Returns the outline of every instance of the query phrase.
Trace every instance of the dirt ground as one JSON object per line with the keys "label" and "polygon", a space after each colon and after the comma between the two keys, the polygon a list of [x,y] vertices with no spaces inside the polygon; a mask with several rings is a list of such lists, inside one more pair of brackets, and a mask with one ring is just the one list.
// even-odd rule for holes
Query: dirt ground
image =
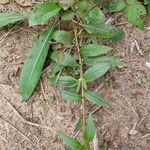
{"label": "dirt ground", "polygon": [[[28,103],[22,103],[19,93],[19,77],[21,68],[28,51],[32,46],[38,34],[42,29],[38,27],[33,28],[29,28],[27,22],[18,23],[14,26],[7,27],[0,31],[0,150],[65,150],[67,149],[58,138],[59,131],[65,131],[69,134],[74,135],[74,127],[78,118],[81,113],[80,106],[68,103],[61,98],[57,89],[51,86],[48,80],[48,75],[47,71],[42,74],[41,80],[34,94]],[[150,62],[150,27],[148,22],[144,31],[141,31],[127,23],[122,14],[120,17],[115,20],[115,24],[122,27],[126,34],[126,38],[121,42],[112,44],[115,50],[115,55],[121,58],[126,63],[125,67],[114,69],[107,74],[107,83],[100,83],[92,86],[93,90],[107,98],[113,107],[108,109],[99,108],[94,114],[97,130],[97,137],[99,145],[104,147],[109,150],[150,150],[150,68],[146,67],[146,62]],[[30,12],[30,7],[23,7],[13,2],[5,5],[0,5],[0,12],[17,11]],[[88,105],[91,111],[98,109],[93,105]]]}

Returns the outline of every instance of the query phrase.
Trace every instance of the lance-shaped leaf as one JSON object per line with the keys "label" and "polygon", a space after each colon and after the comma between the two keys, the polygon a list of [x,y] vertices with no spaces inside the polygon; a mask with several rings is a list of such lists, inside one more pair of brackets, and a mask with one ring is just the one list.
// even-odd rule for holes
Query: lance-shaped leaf
{"label": "lance-shaped leaf", "polygon": [[95,135],[96,130],[93,117],[91,113],[90,113],[88,117],[87,124],[86,129],[85,127],[84,138],[87,144],[93,140]]}
{"label": "lance-shaped leaf", "polygon": [[82,27],[83,25],[83,27],[88,33],[98,37],[105,38],[111,38],[112,37],[114,33],[113,34],[113,29],[111,25],[110,27],[104,24],[98,25],[100,24],[94,24],[96,25],[90,24],[81,24]]}
{"label": "lance-shaped leaf", "polygon": [[105,107],[110,107],[110,104],[103,98],[99,96],[94,92],[88,90],[86,91],[85,92],[85,98],[89,101],[95,104]]}
{"label": "lance-shaped leaf", "polygon": [[124,64],[121,60],[121,59],[113,57],[105,56],[101,56],[103,57],[96,57],[88,58],[84,58],[84,64],[89,65],[87,66],[91,66],[102,63],[103,62],[108,62],[109,63],[111,67],[119,67],[119,68],[123,66],[124,66]]}
{"label": "lance-shaped leaf", "polygon": [[77,66],[77,64],[75,58],[70,55],[69,53],[61,51],[54,51],[51,55],[51,59],[63,66],[73,67]]}
{"label": "lance-shaped leaf", "polygon": [[51,83],[62,86],[67,87],[72,87],[77,86],[78,82],[79,81],[73,78],[74,77],[66,76],[62,76],[57,79],[57,76],[52,76],[48,79],[50,79]]}
{"label": "lance-shaped leaf", "polygon": [[80,49],[81,53],[83,57],[92,57],[102,55],[107,53],[111,50],[113,49],[110,47],[98,44],[87,44],[89,45],[82,46]]}
{"label": "lance-shaped leaf", "polygon": [[67,31],[61,30],[57,30],[59,31],[54,32],[53,37],[53,39],[60,43],[68,45],[72,44],[73,38]]}
{"label": "lance-shaped leaf", "polygon": [[113,41],[118,41],[123,39],[124,37],[124,32],[122,30],[111,25],[109,25],[102,23],[104,24],[80,24],[88,33],[89,36],[93,36],[99,38],[107,38],[112,40]]}
{"label": "lance-shaped leaf", "polygon": [[105,74],[110,68],[110,64],[106,62],[101,62],[103,63],[97,64],[91,67],[87,70],[86,70],[84,75],[83,78],[86,82],[91,82],[99,78]]}
{"label": "lance-shaped leaf", "polygon": [[25,16],[21,15],[23,14],[17,13],[11,12],[13,13],[0,13],[0,27],[2,27],[12,23],[14,23],[21,20],[25,19]]}
{"label": "lance-shaped leaf", "polygon": [[61,93],[62,97],[67,100],[71,102],[73,102],[78,103],[76,102],[81,102],[82,98],[79,94],[67,91],[62,90]]}
{"label": "lance-shaped leaf", "polygon": [[83,145],[75,138],[69,136],[63,133],[62,132],[59,136],[68,147],[72,150],[83,150]]}
{"label": "lance-shaped leaf", "polygon": [[83,126],[83,117],[80,117],[77,122],[75,126],[75,132],[78,132],[80,129],[81,131],[81,129]]}
{"label": "lance-shaped leaf", "polygon": [[52,34],[54,30],[55,24],[57,23],[55,23],[47,29],[40,37],[36,42],[28,54],[24,65],[23,66],[21,73],[20,82],[20,91],[23,101],[27,101],[33,92],[40,78],[40,77],[45,60],[48,52],[49,46],[49,45],[48,41],[52,38]]}
{"label": "lance-shaped leaf", "polygon": [[29,18],[29,25],[32,26],[43,24],[47,23],[49,19],[57,15],[58,13],[61,9],[61,8],[57,3],[47,2],[48,3],[44,3],[37,6],[33,11]]}

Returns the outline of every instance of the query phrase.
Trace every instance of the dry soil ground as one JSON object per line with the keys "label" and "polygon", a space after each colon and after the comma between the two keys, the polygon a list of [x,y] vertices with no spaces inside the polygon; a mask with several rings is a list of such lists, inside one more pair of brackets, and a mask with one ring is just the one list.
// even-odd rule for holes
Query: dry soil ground
{"label": "dry soil ground", "polygon": [[[43,74],[40,82],[31,100],[27,103],[22,103],[19,93],[19,86],[18,88],[20,70],[25,59],[27,53],[33,44],[38,34],[42,29],[38,27],[34,28],[29,28],[27,22],[22,23],[18,23],[14,26],[7,27],[0,31],[0,150],[65,150],[67,149],[60,141],[57,136],[59,131],[65,131],[73,135],[73,128],[77,119],[80,114],[79,106],[77,106],[68,103],[61,98],[59,94],[59,90],[53,88],[50,84],[47,77],[47,72]],[[97,93],[101,94],[109,100],[112,106],[112,109],[105,109],[101,108],[96,111],[94,115],[97,128],[97,137],[99,145],[103,145],[110,150],[150,150],[150,69],[145,64],[146,62],[150,62],[150,27],[148,22],[144,31],[141,31],[127,23],[123,15],[119,15],[115,21],[116,24],[122,27],[126,34],[126,38],[122,42],[112,45],[116,50],[115,55],[121,58],[126,63],[126,67],[112,70],[107,76],[107,82],[105,83],[94,84],[92,87]],[[5,5],[0,5],[0,12],[17,11],[30,12],[30,7],[23,7],[13,2]],[[94,105],[89,105],[91,111],[96,109]]]}

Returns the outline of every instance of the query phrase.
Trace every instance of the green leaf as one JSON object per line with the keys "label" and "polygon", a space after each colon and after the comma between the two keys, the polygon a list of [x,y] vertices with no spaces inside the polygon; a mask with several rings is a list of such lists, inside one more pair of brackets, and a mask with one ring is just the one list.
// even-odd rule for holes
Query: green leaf
{"label": "green leaf", "polygon": [[59,31],[54,32],[53,37],[53,39],[60,43],[68,45],[71,45],[73,41],[73,37],[66,31],[62,30],[57,30]]}
{"label": "green leaf", "polygon": [[81,129],[83,126],[83,119],[84,118],[80,117],[77,122],[75,128],[75,132],[78,132],[80,129],[81,131]]}
{"label": "green leaf", "polygon": [[115,28],[114,30],[114,34],[110,39],[111,41],[115,42],[122,41],[120,40],[124,39],[125,35],[124,31],[119,28]]}
{"label": "green leaf", "polygon": [[62,97],[67,100],[71,102],[77,102],[75,103],[80,102],[81,102],[82,98],[79,94],[67,91],[63,91],[62,89],[61,93]]}
{"label": "green leaf", "polygon": [[144,22],[141,18],[141,17],[146,15],[146,9],[145,8],[142,4],[136,3],[133,5],[129,5],[127,8],[125,12],[126,12],[126,16],[128,17],[129,22],[130,22],[134,25],[140,28],[140,29],[144,29]]}
{"label": "green leaf", "polygon": [[49,78],[51,82],[51,83],[55,84],[56,83],[58,85],[66,87],[72,87],[77,86],[78,82],[77,80],[72,77],[68,76],[62,76],[58,79],[57,83],[56,81],[57,77],[55,76],[50,76]]}
{"label": "green leaf", "polygon": [[77,63],[74,57],[72,57],[69,53],[61,51],[54,51],[51,55],[51,59],[60,64],[61,65],[71,67],[76,67],[77,65]]}
{"label": "green leaf", "polygon": [[95,104],[105,107],[110,107],[110,104],[103,98],[99,96],[97,96],[97,94],[91,91],[87,90],[86,92],[85,90],[85,98],[89,101]]}
{"label": "green leaf", "polygon": [[80,49],[81,53],[83,57],[92,57],[102,55],[107,53],[111,50],[113,49],[111,48],[110,47],[98,44],[87,44],[89,45],[82,46]]}
{"label": "green leaf", "polygon": [[109,29],[109,26],[108,26],[104,24],[99,25],[95,24],[96,25],[88,24],[83,24],[80,26],[84,26],[83,27],[88,33],[93,35],[97,37],[106,38],[111,38],[113,33],[112,31],[113,31],[112,25]]}
{"label": "green leaf", "polygon": [[75,138],[69,136],[63,133],[62,132],[59,136],[68,147],[72,150],[83,150],[83,147],[79,141]]}
{"label": "green leaf", "polygon": [[89,21],[94,24],[95,23],[100,23],[105,21],[106,19],[106,18],[102,11],[97,7],[95,8],[90,11],[89,10],[88,19]]}
{"label": "green leaf", "polygon": [[25,16],[21,15],[22,14],[11,12],[13,13],[0,13],[0,28],[9,24],[14,23],[21,20],[25,19]]}
{"label": "green leaf", "polygon": [[99,78],[105,74],[110,68],[110,64],[106,62],[101,62],[103,63],[97,64],[91,67],[87,70],[86,70],[84,75],[83,78],[86,82],[91,82]]}
{"label": "green leaf", "polygon": [[38,25],[42,25],[48,22],[49,19],[57,15],[58,13],[61,9],[61,7],[56,3],[46,2],[48,3],[45,3],[38,5],[39,6],[35,8],[29,18],[29,25],[32,26]]}
{"label": "green leaf", "polygon": [[64,12],[62,16],[62,20],[65,21],[70,21],[74,19],[75,15],[75,14],[72,10],[68,10]]}
{"label": "green leaf", "polygon": [[52,65],[50,69],[50,74],[53,75],[57,73],[63,69],[65,67],[57,63],[55,63],[53,64]]}
{"label": "green leaf", "polygon": [[111,67],[119,67],[119,68],[124,65],[122,61],[118,58],[106,56],[101,56],[103,57],[98,57],[88,58],[84,58],[84,64],[89,65],[87,66],[91,66],[102,63],[103,62],[108,62],[109,63]]}
{"label": "green leaf", "polygon": [[20,91],[23,101],[27,101],[33,92],[40,78],[40,77],[45,60],[46,59],[49,47],[49,45],[48,41],[51,40],[54,29],[56,23],[55,23],[47,29],[40,37],[36,42],[28,54],[24,65],[23,66],[21,73],[20,80]]}
{"label": "green leaf", "polygon": [[87,124],[86,129],[85,127],[84,138],[86,142],[87,143],[91,142],[94,138],[96,130],[93,117],[91,113],[90,113],[88,117]]}
{"label": "green leaf", "polygon": [[81,0],[83,1],[78,1],[76,5],[75,4],[76,11],[77,9],[77,14],[81,17],[86,17],[88,14],[89,6],[87,1],[85,0]]}
{"label": "green leaf", "polygon": [[103,24],[93,24],[95,25],[89,24],[80,24],[89,34],[89,35],[99,38],[106,38],[116,41],[122,40],[124,36],[124,32],[122,30],[111,25]]}
{"label": "green leaf", "polygon": [[124,0],[112,0],[109,4],[109,11],[112,12],[117,12],[122,10],[127,6]]}
{"label": "green leaf", "polygon": [[61,7],[65,10],[66,10],[71,7],[72,7],[75,2],[75,0],[59,0],[59,3]]}

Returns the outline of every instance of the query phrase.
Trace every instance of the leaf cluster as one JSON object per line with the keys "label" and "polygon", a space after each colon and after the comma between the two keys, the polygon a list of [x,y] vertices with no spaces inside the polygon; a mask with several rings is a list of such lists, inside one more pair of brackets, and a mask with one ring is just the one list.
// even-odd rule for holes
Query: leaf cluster
{"label": "leaf cluster", "polygon": [[[71,102],[80,104],[86,100],[91,103],[99,105],[107,108],[110,107],[109,102],[89,89],[89,84],[104,76],[109,70],[115,67],[119,67],[123,65],[120,59],[106,55],[114,49],[110,47],[96,42],[100,39],[107,39],[116,42],[121,40],[124,38],[124,34],[123,30],[112,25],[106,23],[106,17],[102,10],[107,9],[111,12],[116,12],[123,11],[128,18],[129,21],[136,26],[142,29],[144,28],[144,21],[140,18],[146,14],[146,9],[138,0],[111,0],[107,2],[92,0],[89,1],[85,0],[50,0],[50,1],[37,5],[29,15],[25,15],[17,12],[7,13],[0,13],[0,27],[1,27],[23,20],[28,20],[30,26],[43,25],[47,23],[51,20],[49,26],[38,39],[34,44],[27,56],[26,60],[22,68],[20,78],[20,91],[23,101],[28,101],[35,89],[41,76],[43,68],[45,62],[49,51],[51,51],[49,58],[51,62],[51,66],[49,72],[49,81],[55,86],[59,86],[64,88],[60,92],[63,98]],[[90,149],[90,143],[93,139],[95,135],[95,129],[94,120],[90,112],[85,126],[85,121],[84,114],[79,120],[76,126],[76,132],[84,128],[83,143],[79,142],[76,138],[71,137],[63,133],[60,134],[60,138],[73,150],[86,150]],[[58,23],[71,24],[71,30],[58,29]],[[149,1],[144,0],[144,4],[149,6]]]}
{"label": "leaf cluster", "polygon": [[[110,12],[116,12],[123,11],[127,17],[129,21],[129,22],[138,27],[141,29],[144,29],[144,22],[142,18],[142,17],[146,15],[146,9],[142,3],[137,0],[111,0],[108,5],[109,6],[107,6]],[[150,3],[150,1],[149,0],[145,0],[144,3],[145,5],[149,5]]]}

